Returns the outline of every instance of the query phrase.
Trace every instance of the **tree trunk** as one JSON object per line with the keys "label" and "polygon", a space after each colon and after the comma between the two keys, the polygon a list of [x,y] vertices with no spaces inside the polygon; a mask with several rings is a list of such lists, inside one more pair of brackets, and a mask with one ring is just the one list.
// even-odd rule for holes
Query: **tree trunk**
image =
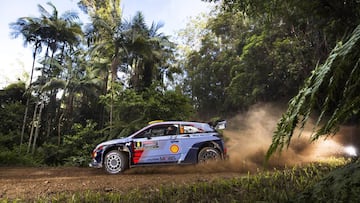
{"label": "tree trunk", "polygon": [[61,121],[63,118],[63,112],[60,116],[59,120],[58,121],[58,133],[57,131],[58,135],[58,146],[60,146],[61,142]]}
{"label": "tree trunk", "polygon": [[29,139],[28,147],[27,149],[27,153],[31,152],[30,151],[32,140],[34,130],[36,123],[36,118],[38,106],[38,104],[36,104],[35,107],[33,115],[32,123],[31,128]]}
{"label": "tree trunk", "polygon": [[35,132],[33,144],[32,151],[32,155],[35,151],[35,149],[37,138],[38,138],[39,130],[41,126],[41,121],[42,111],[44,107],[44,102],[42,101],[40,105],[40,108],[38,116],[38,121]]}
{"label": "tree trunk", "polygon": [[[21,133],[20,146],[20,148],[23,142],[23,141],[25,130],[27,119],[28,112],[30,101],[31,96],[31,92],[28,92],[27,95],[26,107],[25,109],[24,116],[23,120]],[[29,84],[28,91],[30,91],[31,90],[32,82],[34,71],[35,64],[36,54],[38,47],[36,44],[33,54],[32,68],[31,71]]]}

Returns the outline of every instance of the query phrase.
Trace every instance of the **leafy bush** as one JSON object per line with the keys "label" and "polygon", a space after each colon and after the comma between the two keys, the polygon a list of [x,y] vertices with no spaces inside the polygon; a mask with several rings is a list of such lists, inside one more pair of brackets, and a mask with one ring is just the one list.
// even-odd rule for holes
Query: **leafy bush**
{"label": "leafy bush", "polygon": [[104,140],[104,137],[101,137],[101,134],[95,130],[97,124],[91,121],[87,121],[86,125],[82,126],[81,124],[75,123],[72,128],[72,132],[70,134],[64,135],[63,142],[59,145],[49,143],[45,143],[37,149],[37,153],[42,155],[43,160],[46,165],[51,165],[56,166],[60,165],[79,166],[83,166],[87,165],[90,161],[91,157],[91,153],[96,144]]}
{"label": "leafy bush", "polygon": [[85,166],[90,162],[91,156],[90,156],[93,149],[98,143],[104,140],[104,139],[99,132],[95,130],[97,124],[91,121],[87,121],[86,126],[82,126],[81,124],[74,124],[72,130],[73,134],[64,136],[63,146],[62,146],[65,154],[64,159],[66,165],[77,166]]}
{"label": "leafy bush", "polygon": [[356,202],[360,200],[360,160],[359,160],[337,169],[328,174],[327,176],[313,186],[309,188],[305,191],[298,197],[297,202]]}
{"label": "leafy bush", "polygon": [[126,136],[142,127],[152,120],[184,120],[189,119],[193,112],[193,108],[188,97],[184,96],[181,92],[165,90],[155,85],[146,89],[146,91],[138,92],[132,89],[124,89],[120,86],[115,86],[116,89],[113,101],[110,94],[101,97],[102,103],[106,104],[109,112],[111,109],[111,105],[113,105],[113,118],[112,125],[110,125],[102,132],[107,135],[107,139],[111,139]]}
{"label": "leafy bush", "polygon": [[18,147],[12,150],[4,150],[0,151],[0,166],[37,166],[42,164],[42,160],[41,157],[37,156],[34,156],[30,154],[24,154],[24,152],[21,152],[20,148]]}

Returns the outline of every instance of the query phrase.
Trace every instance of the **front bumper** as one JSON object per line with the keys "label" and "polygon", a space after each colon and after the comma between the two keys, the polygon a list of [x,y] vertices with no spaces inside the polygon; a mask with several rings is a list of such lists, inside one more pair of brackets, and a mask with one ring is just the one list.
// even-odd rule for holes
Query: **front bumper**
{"label": "front bumper", "polygon": [[97,162],[95,162],[97,161],[93,159],[91,163],[89,163],[89,167],[96,168],[102,168],[102,164]]}

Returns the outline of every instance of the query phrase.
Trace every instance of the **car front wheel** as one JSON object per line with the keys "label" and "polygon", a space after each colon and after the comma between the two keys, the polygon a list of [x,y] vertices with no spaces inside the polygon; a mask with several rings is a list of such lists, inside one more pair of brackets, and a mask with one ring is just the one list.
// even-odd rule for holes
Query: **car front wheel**
{"label": "car front wheel", "polygon": [[128,166],[127,156],[123,153],[118,151],[119,150],[115,150],[108,152],[105,156],[104,163],[106,172],[110,174],[116,174],[124,171]]}
{"label": "car front wheel", "polygon": [[201,149],[198,154],[198,163],[204,163],[215,160],[219,160],[221,158],[221,154],[220,153],[217,149],[210,147],[206,147],[202,149]]}

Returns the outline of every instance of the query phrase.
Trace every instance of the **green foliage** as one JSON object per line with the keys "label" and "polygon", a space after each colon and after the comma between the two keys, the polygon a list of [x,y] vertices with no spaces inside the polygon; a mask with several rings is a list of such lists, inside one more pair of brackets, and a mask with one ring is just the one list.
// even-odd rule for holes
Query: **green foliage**
{"label": "green foliage", "polygon": [[148,100],[146,107],[145,112],[147,116],[146,120],[154,120],[158,119],[165,120],[185,120],[189,119],[193,112],[193,109],[191,105],[188,97],[184,96],[181,92],[172,90],[160,90],[155,88],[150,90],[150,88],[145,92],[144,91],[143,96],[146,102]]}
{"label": "green foliage", "polygon": [[[358,26],[345,44],[339,43],[333,50],[324,64],[319,66],[313,71],[311,76],[306,80],[305,85],[294,98],[290,101],[288,109],[282,116],[278,124],[270,147],[267,154],[268,159],[277,149],[281,150],[286,144],[288,147],[296,127],[303,129],[310,116],[312,111],[316,105],[320,105],[320,114],[314,129],[315,133],[312,137],[312,140],[316,140],[321,136],[326,136],[336,133],[340,124],[346,123],[350,119],[357,118],[360,107],[360,97],[359,93],[360,85],[359,79],[360,75],[359,61],[360,55],[360,26]],[[326,116],[330,117],[318,130],[317,128]],[[321,97],[325,91],[325,98]]]}
{"label": "green foliage", "polygon": [[[190,40],[194,33],[188,33],[189,48],[177,67],[174,57],[176,52],[175,45],[168,36],[158,32],[163,25],[154,23],[149,27],[140,11],[133,18],[126,22],[121,16],[121,10],[117,1],[78,1],[92,19],[84,37],[76,12],[67,12],[60,16],[55,6],[49,2],[51,13],[39,4],[40,14],[39,18],[23,17],[10,25],[14,37],[22,36],[25,45],[32,44],[34,61],[41,61],[41,67],[37,68],[41,73],[35,82],[31,81],[29,89],[30,101],[28,116],[32,118],[35,103],[43,102],[44,108],[32,120],[27,118],[25,134],[21,139],[27,140],[32,124],[40,121],[36,132],[38,153],[43,154],[47,163],[60,164],[70,157],[77,162],[85,162],[80,152],[71,152],[67,147],[63,148],[63,143],[68,142],[70,147],[77,141],[82,144],[94,145],[97,139],[87,142],[85,137],[92,138],[87,128],[100,131],[104,138],[113,138],[127,135],[152,120],[158,119],[169,120],[184,120],[196,117],[209,118],[245,109],[256,102],[277,101],[292,97],[318,61],[322,63],[336,42],[355,28],[360,20],[360,5],[358,1],[352,0],[344,2],[335,0],[302,2],[293,0],[287,1],[244,1],[236,0],[232,1],[222,1],[222,5],[206,21],[201,21],[197,27],[200,40]],[[332,132],[340,120],[348,120],[350,115],[357,115],[358,111],[347,104],[356,96],[358,69],[334,69],[334,78],[328,78],[334,89],[344,89],[344,92],[330,91],[331,96],[319,95],[320,106],[314,108],[323,109],[320,117],[331,116],[328,125],[323,128],[323,133]],[[0,114],[0,146],[12,149],[19,141],[19,130],[23,119],[25,83],[13,84],[0,92],[1,103]],[[173,80],[173,72],[181,73],[179,67],[183,70],[186,77],[182,91],[164,89],[164,81]],[[358,60],[356,53],[351,51],[348,60],[339,60],[340,67],[358,66],[352,63]],[[98,124],[88,128],[89,119]],[[341,75],[349,75],[349,79],[341,80]],[[339,107],[336,102],[339,98],[344,98]],[[328,91],[325,86],[319,85],[321,90]],[[358,103],[357,98],[352,101],[356,107]],[[83,126],[77,130],[72,127],[79,125]],[[305,120],[308,114],[304,111]],[[59,92],[63,93],[59,99]]]}
{"label": "green foliage", "polygon": [[[70,154],[66,154],[64,149],[63,146],[59,146],[54,144],[48,143],[43,143],[36,151],[36,155],[41,156],[43,161],[45,165],[52,166],[56,166],[63,165],[64,163],[64,161],[67,156],[71,156]],[[72,149],[73,151],[78,150],[76,149]]]}
{"label": "green foliage", "polygon": [[[221,7],[216,16],[208,20],[207,34],[208,38],[202,42],[197,61],[192,59],[194,52],[187,60],[191,61],[189,72],[194,79],[194,83],[189,83],[195,99],[195,103],[201,107],[207,102],[207,98],[213,95],[212,88],[205,88],[197,78],[204,74],[210,78],[211,74],[203,71],[202,64],[206,61],[206,68],[210,68],[215,65],[231,71],[224,74],[231,80],[223,89],[223,95],[219,102],[224,104],[223,108],[228,112],[247,109],[248,106],[258,102],[274,102],[287,100],[295,95],[303,82],[309,75],[318,62],[324,62],[331,50],[339,40],[346,36],[359,24],[360,8],[359,2],[354,0],[343,3],[336,0],[324,1],[319,0],[304,2],[294,0],[286,1],[271,0],[266,2],[249,0],[226,0],[221,2]],[[226,59],[220,64],[215,57],[210,58],[219,51],[228,53]],[[192,67],[199,68],[199,72],[191,72]],[[208,41],[212,41],[212,46],[209,45]],[[196,94],[197,90],[203,94]],[[203,48],[207,52],[201,51]],[[348,15],[340,14],[342,12]],[[211,2],[215,0],[207,0]]]}
{"label": "green foliage", "polygon": [[41,156],[34,156],[30,154],[25,154],[24,156],[23,148],[27,147],[25,146],[20,146],[22,147],[17,146],[10,150],[3,147],[0,153],[0,166],[37,166],[42,165],[43,161]]}
{"label": "green foliage", "polygon": [[308,188],[304,191],[298,196],[295,202],[357,202],[360,198],[360,161],[358,161],[334,170],[314,185]]}
{"label": "green foliage", "polygon": [[[240,105],[246,108],[252,104],[256,103],[259,99],[260,95],[263,95],[268,85],[267,81],[267,77],[270,73],[270,69],[268,61],[265,60],[267,54],[265,48],[266,44],[265,41],[266,33],[262,33],[259,35],[255,34],[248,38],[245,45],[242,49],[242,53],[240,57],[240,61],[239,65],[232,67],[232,78],[231,82],[227,88],[227,97],[230,102],[235,106]],[[264,58],[260,63],[258,58]]]}
{"label": "green foliage", "polygon": [[[47,4],[50,8],[50,13],[43,5],[38,5],[40,17],[22,17],[10,25],[12,37],[23,37],[24,45],[33,45],[33,61],[40,61],[40,67],[32,67],[30,84],[28,88],[29,104],[24,105],[26,100],[24,83],[12,84],[0,92],[1,107],[0,112],[0,147],[12,148],[19,143],[19,129],[24,119],[25,132],[20,137],[21,142],[32,139],[31,145],[36,149],[33,155],[43,157],[45,164],[54,165],[67,164],[84,165],[90,157],[90,152],[96,144],[103,140],[125,135],[141,127],[150,120],[161,117],[165,119],[181,119],[188,118],[192,109],[189,100],[179,92],[174,93],[163,90],[155,90],[158,86],[162,87],[166,77],[171,82],[173,73],[176,69],[174,62],[175,44],[170,41],[168,37],[158,31],[163,25],[154,23],[148,26],[142,13],[138,11],[133,19],[127,21],[122,18],[119,1],[79,1],[79,5],[89,14],[91,22],[85,29],[85,36],[76,13],[67,10],[62,16],[51,2]],[[39,71],[39,75],[34,82],[32,78],[34,71]],[[37,108],[40,102],[43,108]]]}
{"label": "green foliage", "polygon": [[[185,120],[189,118],[193,112],[193,109],[188,98],[181,93],[181,92],[169,90],[163,90],[155,85],[150,88],[147,88],[145,92],[140,93],[133,89],[124,89],[120,86],[114,87],[114,97],[113,101],[114,109],[114,126],[108,126],[112,128],[111,132],[107,131],[103,131],[108,135],[108,139],[126,136],[142,127],[152,120]],[[110,108],[111,94],[101,97],[102,102],[106,104],[107,108]]]}
{"label": "green foliage", "polygon": [[19,102],[14,102],[16,103],[5,104],[7,105],[2,105],[2,107],[0,107],[0,116],[1,120],[0,125],[0,146],[3,146],[11,149],[13,145],[16,145],[20,143],[20,132],[22,121],[22,117],[25,107],[24,105]]}
{"label": "green foliage", "polygon": [[213,114],[217,115],[223,112],[224,110],[223,106],[225,98],[224,90],[228,85],[230,81],[230,69],[237,61],[233,59],[232,51],[230,50],[223,49],[221,43],[217,39],[212,36],[205,36],[202,41],[202,46],[199,51],[195,51],[190,54],[186,66],[186,70],[188,75],[185,79],[185,83],[194,103],[197,108],[198,113],[200,117],[210,118]]}
{"label": "green foliage", "polygon": [[25,84],[21,82],[11,84],[0,91],[0,147],[6,151],[11,150],[19,146],[20,142],[20,134],[23,115],[25,108],[25,95],[24,97],[25,89]]}
{"label": "green foliage", "polygon": [[84,127],[80,124],[75,123],[72,128],[72,135],[65,135],[63,143],[63,147],[67,156],[66,155],[65,162],[66,165],[79,166],[86,166],[90,161],[91,156],[90,155],[94,147],[94,143],[99,143],[104,141],[104,137],[101,136],[100,132],[95,130],[97,124],[92,121],[88,121]]}
{"label": "green foliage", "polygon": [[44,143],[41,148],[37,149],[37,153],[42,155],[44,160],[45,164],[50,165],[59,165],[82,166],[86,166],[90,161],[91,157],[91,153],[95,145],[105,140],[105,138],[101,136],[100,132],[96,131],[96,123],[91,121],[87,121],[86,125],[82,126],[81,124],[75,123],[72,128],[71,134],[64,135],[63,141],[60,146],[49,143]]}

